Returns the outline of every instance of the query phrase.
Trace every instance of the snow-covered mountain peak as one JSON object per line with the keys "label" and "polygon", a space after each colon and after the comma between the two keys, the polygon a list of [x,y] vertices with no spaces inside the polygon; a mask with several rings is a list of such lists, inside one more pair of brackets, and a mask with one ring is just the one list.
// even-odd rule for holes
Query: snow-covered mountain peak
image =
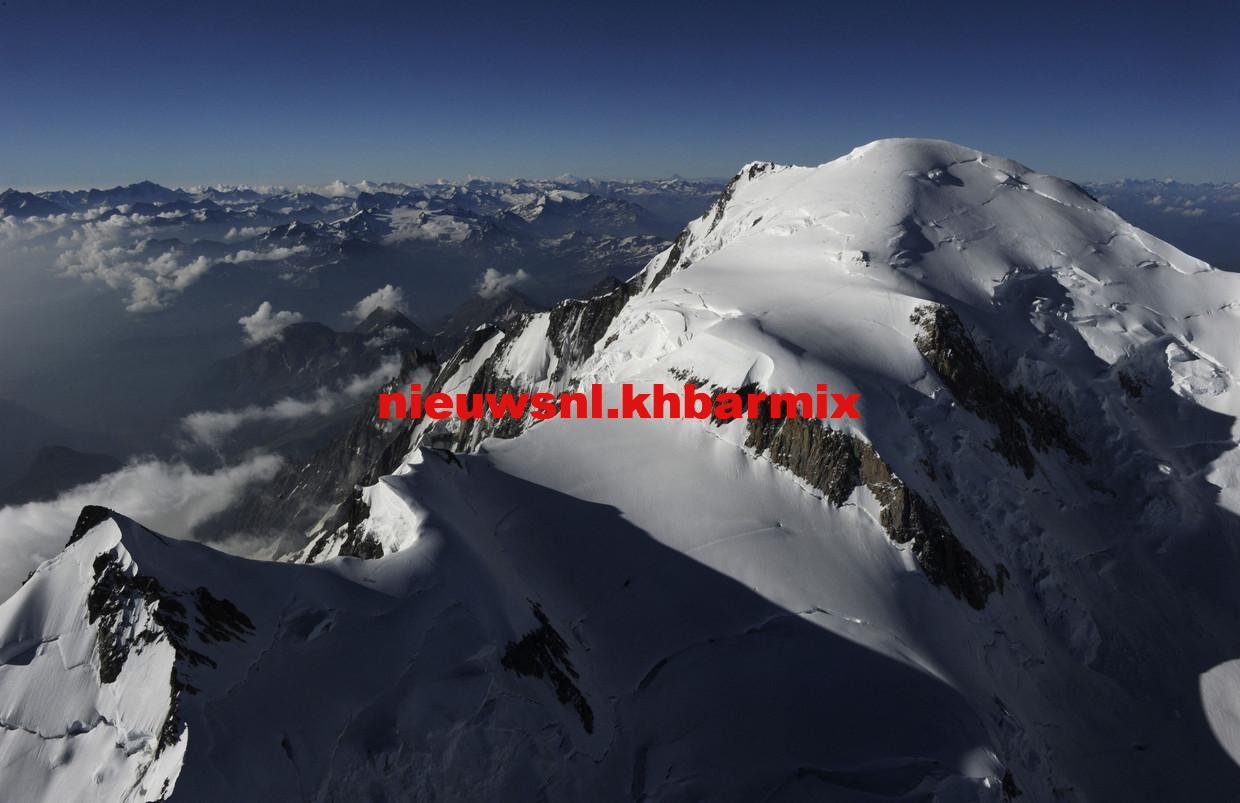
{"label": "snow-covered mountain peak", "polygon": [[[1120,700],[1145,694],[1131,685],[1134,662],[1163,700],[1191,706],[1198,674],[1232,656],[1236,595],[1222,574],[1187,566],[1237,564],[1235,537],[1240,504],[1236,422],[1240,276],[1218,271],[1128,224],[1076,185],[949,142],[884,139],[817,168],[748,163],[706,213],[632,279],[613,289],[478,335],[432,383],[446,392],[566,390],[587,383],[694,383],[713,390],[811,391],[818,383],[862,394],[860,420],[699,422],[528,421],[417,426],[409,440],[479,452],[463,462],[469,473],[483,465],[572,496],[615,506],[653,537],[798,609],[843,610],[901,638],[935,670],[1002,700],[1020,750],[1053,751],[1064,775],[1085,788],[1103,789],[1116,772],[1138,771],[1117,743],[1112,770],[1064,759],[1064,733],[1087,733],[1095,745],[1111,737],[1063,710],[1053,725],[1013,724],[1082,692]],[[417,492],[428,463],[413,453],[386,465],[391,475],[324,520],[305,556],[384,552],[415,545],[389,525],[404,493],[420,520],[455,517],[434,495]],[[756,525],[746,511],[764,510],[785,481],[819,501],[821,520]],[[1202,719],[1194,736],[1161,743],[1168,762],[1208,746],[1218,772],[1229,771]],[[1061,784],[1026,767],[1015,775],[1040,800]],[[892,611],[893,597],[914,608],[930,629],[909,631],[907,614]],[[1147,713],[1134,711],[1117,731],[1153,732]],[[1005,634],[1000,645],[983,646],[974,616]],[[751,474],[753,463],[777,468],[769,488]],[[1187,582],[1204,601],[1189,603],[1174,590]],[[986,656],[982,669],[947,631]],[[1187,618],[1207,623],[1191,634],[1172,622]],[[1161,656],[1169,643],[1178,644],[1174,661]]]}
{"label": "snow-covered mountain peak", "polygon": [[[1202,342],[1201,317],[1221,311],[1219,300],[1238,296],[1236,275],[1221,272],[1129,225],[1072,183],[1038,173],[1018,164],[949,143],[920,140],[880,140],[817,168],[746,164],[708,213],[689,225],[671,249],[650,262],[642,283],[653,298],[635,303],[658,306],[688,292],[719,315],[759,319],[765,332],[796,332],[795,343],[812,356],[839,351],[841,360],[865,371],[899,369],[867,347],[895,336],[910,346],[916,327],[910,319],[915,306],[940,302],[984,315],[1020,316],[1054,340],[1052,318],[1084,340],[1091,355],[1110,366],[1151,341],[1170,335],[1182,343]],[[1215,363],[1240,357],[1225,330],[1212,326],[1219,335],[1201,346]],[[917,363],[889,374],[907,384],[923,370]],[[806,378],[790,376],[779,384],[795,386]],[[1027,309],[1013,309],[1017,297]]]}
{"label": "snow-covered mountain peak", "polygon": [[[901,139],[876,141],[819,167],[781,167],[763,163],[747,164],[735,177],[711,212],[688,227],[681,258],[693,261],[736,240],[762,237],[768,247],[777,238],[794,238],[796,244],[829,249],[822,257],[834,255],[850,262],[859,257],[876,264],[899,268],[924,262],[923,275],[911,270],[911,277],[976,301],[991,295],[995,285],[1011,268],[1100,267],[1103,263],[1168,268],[1191,273],[1206,269],[1202,263],[1130,227],[1074,184],[1033,171],[1017,163],[946,142]],[[795,248],[791,243],[778,249],[783,253]],[[967,259],[957,255],[971,249]]]}
{"label": "snow-covered mountain peak", "polygon": [[[602,383],[610,403],[622,382],[765,392],[831,390],[861,395],[859,419],[631,420],[529,419],[386,422],[363,416],[343,443],[352,454],[378,455],[320,521],[295,559],[320,566],[252,563],[134,533],[113,516],[89,530],[2,608],[5,699],[84,700],[69,714],[51,703],[7,713],[0,748],[39,755],[18,788],[76,797],[85,776],[38,737],[124,704],[133,751],[100,742],[83,762],[126,777],[129,790],[163,776],[188,798],[219,798],[234,784],[266,799],[333,798],[364,783],[379,797],[602,799],[755,799],[1130,800],[1211,799],[1240,783],[1236,656],[1240,655],[1240,462],[1237,458],[1240,277],[1214,269],[1128,224],[1073,184],[961,146],[926,140],[880,140],[816,168],[747,163],[708,211],[633,277],[547,311],[521,311],[473,331],[433,378],[411,363],[389,387],[418,382],[429,392],[526,393]],[[184,766],[165,771],[156,735],[175,712]],[[234,639],[206,644],[198,621],[225,601]],[[112,682],[110,647],[135,644]]]}
{"label": "snow-covered mountain peak", "polygon": [[248,639],[255,626],[232,602],[216,597],[202,585],[209,578],[197,574],[190,552],[212,559],[213,551],[168,540],[103,507],[84,507],[64,552],[41,566],[0,610],[0,642],[6,646],[0,678],[6,689],[0,716],[7,734],[0,747],[5,757],[7,793],[21,799],[161,799],[172,793],[181,769],[189,734],[181,711],[192,696],[228,680],[224,674],[207,671],[218,665],[212,656]]}

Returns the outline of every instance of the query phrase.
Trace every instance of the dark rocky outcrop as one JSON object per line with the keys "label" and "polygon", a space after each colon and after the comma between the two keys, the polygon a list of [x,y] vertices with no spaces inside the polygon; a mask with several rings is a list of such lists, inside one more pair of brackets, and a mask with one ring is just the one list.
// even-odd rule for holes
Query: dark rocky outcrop
{"label": "dark rocky outcrop", "polygon": [[105,507],[94,505],[86,505],[80,512],[67,544],[72,544],[77,541],[93,528],[114,515],[114,511]]}
{"label": "dark rocky outcrop", "polygon": [[[615,283],[610,290],[586,299],[571,299],[560,302],[548,314],[547,339],[557,359],[557,365],[551,376],[552,381],[561,379],[591,356],[613,320],[641,287],[636,277],[628,281]],[[471,394],[521,394],[529,391],[517,385],[498,368],[533,317],[524,315],[506,327],[506,336],[475,374],[467,391]],[[469,451],[486,437],[510,438],[519,435],[529,424],[529,417],[492,419],[489,415],[479,419],[464,419],[452,442],[452,448],[457,451]],[[445,368],[439,375],[445,379],[455,371]]]}
{"label": "dark rocky outcrop", "polygon": [[251,346],[239,353],[215,362],[182,393],[178,406],[187,412],[200,410],[239,409],[251,405],[271,404],[285,398],[306,398],[325,387],[333,388],[376,371],[395,355],[428,347],[430,338],[399,312],[377,309],[353,332],[339,332],[317,322],[299,322],[286,327],[277,336]]}
{"label": "dark rocky outcrop", "polygon": [[[203,644],[242,640],[255,631],[254,623],[231,601],[215,597],[203,586],[188,592],[169,591],[155,577],[130,571],[122,562],[115,548],[97,555],[92,565],[93,581],[87,595],[88,622],[96,626],[96,652],[98,657],[100,683],[107,684],[116,681],[130,655],[163,639],[173,648],[175,657],[170,680],[170,707],[157,742],[156,755],[179,739],[183,729],[179,716],[180,693],[196,693],[197,689],[187,682],[181,669],[201,665],[216,667],[216,662],[190,643],[193,634]],[[142,630],[137,630],[138,614],[144,607],[150,621]],[[86,508],[79,523],[88,515],[95,516],[104,508]]]}
{"label": "dark rocky outcrop", "polygon": [[419,342],[424,341],[426,337],[425,333],[405,315],[398,310],[382,307],[374,310],[354,328],[354,332],[366,335],[380,335],[391,331],[403,337],[407,337]]}
{"label": "dark rocky outcrop", "polygon": [[[712,205],[702,217],[711,219],[707,232],[712,232],[720,222],[737,186],[743,177],[751,180],[761,173],[774,167],[774,163],[766,162],[759,162],[749,165],[747,169],[739,172],[728,182]],[[681,259],[689,238],[689,232],[686,228],[676,239],[663,264],[655,274],[650,283],[649,290],[655,290],[676,268],[681,266]]]}
{"label": "dark rocky outcrop", "polygon": [[747,169],[739,172],[732,178],[722,191],[710,210],[707,214],[712,218],[708,231],[713,231],[721,220],[727,205],[731,200],[742,177],[752,180],[761,173],[773,167],[774,163],[766,162],[756,162],[749,165]]}
{"label": "dark rocky outcrop", "polygon": [[688,229],[681,232],[673,243],[663,264],[655,274],[650,283],[649,289],[653,290],[659,286],[680,264],[681,257],[689,236]]}
{"label": "dark rocky outcrop", "polygon": [[576,366],[593,354],[596,346],[611,323],[627,303],[640,289],[638,282],[632,279],[617,285],[609,291],[583,300],[571,299],[559,303],[549,312],[548,338],[559,361],[553,380],[563,376],[565,369]]}
{"label": "dark rocky outcrop", "polygon": [[1128,395],[1133,398],[1140,398],[1143,396],[1148,383],[1140,377],[1126,371],[1118,371],[1118,380],[1121,386]]}
{"label": "dark rocky outcrop", "polygon": [[908,488],[881,458],[870,444],[844,432],[826,427],[816,419],[773,418],[768,401],[763,401],[757,418],[749,419],[746,445],[792,472],[818,490],[836,507],[843,505],[857,487],[865,485],[881,504],[881,523],[889,538],[896,543],[909,546],[920,568],[932,584],[944,586],[957,598],[980,610],[996,587],[995,581],[979,560],[971,554],[953,533],[946,519],[934,504]]}
{"label": "dark rocky outcrop", "polygon": [[550,683],[561,703],[573,709],[579,717],[586,733],[593,733],[594,714],[586,697],[574,682],[579,676],[569,658],[568,645],[560,634],[553,627],[548,617],[539,604],[531,603],[532,611],[540,624],[517,641],[507,643],[501,661],[502,667],[519,675],[545,679]]}
{"label": "dark rocky outcrop", "polygon": [[[378,482],[381,477],[393,472],[414,446],[419,433],[417,420],[382,421],[372,408],[360,416],[344,442],[337,442],[327,447],[329,454],[319,455],[297,473],[304,474],[313,469],[315,476],[330,484],[315,494],[307,494],[304,485],[294,477],[282,475],[276,480],[283,487],[290,487],[290,501],[301,507],[313,501],[319,512],[314,518],[301,517],[302,524],[283,540],[279,552],[294,552],[308,545],[300,537],[323,513],[322,500],[340,500],[326,514],[319,532],[330,535],[319,536],[303,559],[311,562],[328,546],[331,537],[343,537],[340,554],[365,559],[379,558],[384,554],[382,546],[359,526],[369,514],[362,496],[362,488]],[[497,327],[488,325],[473,331],[448,362],[438,369],[428,386],[423,389],[424,397],[442,390],[444,384],[501,332]],[[380,392],[398,392],[407,386],[409,379],[418,368],[434,366],[430,355],[415,354],[407,359],[399,377]],[[342,474],[334,466],[335,455],[348,461],[349,470]],[[523,315],[516,323],[523,326],[526,319]]]}
{"label": "dark rocky outcrop", "polygon": [[1006,769],[1002,778],[1001,785],[1001,792],[1005,801],[1011,801],[1018,797],[1022,796],[1022,792],[1016,783],[1013,775],[1010,769]]}
{"label": "dark rocky outcrop", "polygon": [[[493,418],[488,413],[482,418],[462,419],[453,446],[455,451],[469,451],[486,437],[511,438],[520,434],[525,428],[526,418],[501,417]],[[507,351],[505,347],[513,342],[510,338],[484,363],[473,377],[467,392],[471,398],[484,397],[489,394],[518,396],[524,391],[496,369],[497,365]]]}
{"label": "dark rocky outcrop", "polygon": [[197,623],[199,627],[199,636],[205,643],[242,640],[255,629],[252,621],[229,600],[215,597],[204,587],[198,587],[192,593],[192,598],[198,612]]}
{"label": "dark rocky outcrop", "polygon": [[945,305],[928,305],[916,309],[910,319],[922,330],[915,340],[918,350],[939,376],[963,408],[994,425],[999,432],[991,446],[1013,466],[1021,469],[1026,477],[1033,477],[1037,464],[1034,451],[1045,452],[1053,447],[1062,451],[1074,462],[1089,462],[1089,457],[1071,432],[1061,411],[1046,397],[1021,387],[1008,390],[987,366],[979,350],[956,312]]}
{"label": "dark rocky outcrop", "polygon": [[543,311],[545,307],[514,288],[508,288],[489,296],[475,295],[463,303],[438,325],[433,343],[437,353],[449,354],[457,350],[480,326],[491,325],[503,328],[525,314]]}
{"label": "dark rocky outcrop", "polygon": [[988,597],[996,588],[996,583],[981,563],[969,552],[952,531],[946,519],[935,505],[909,489],[891,470],[869,444],[860,444],[860,480],[879,500],[881,507],[881,523],[891,539],[900,544],[908,544],[919,566],[933,584],[946,586],[957,599],[962,599],[977,610],[984,608]]}
{"label": "dark rocky outcrop", "polygon": [[[309,460],[286,465],[261,491],[247,498],[239,507],[210,524],[219,532],[244,532],[274,539],[276,555],[295,551],[305,546],[304,533],[337,502],[350,499],[356,486],[373,482],[396,467],[396,463],[408,450],[415,422],[407,420],[379,420],[374,399],[369,399],[347,430],[314,453]],[[405,354],[397,377],[382,388],[380,392],[399,392],[407,390],[408,381],[419,372],[434,370],[437,365],[433,354],[414,350]],[[347,511],[340,521],[348,520]]]}
{"label": "dark rocky outcrop", "polygon": [[[381,544],[361,526],[369,516],[369,507],[363,497],[362,486],[354,487],[352,498],[339,509],[347,517],[342,529],[344,537],[338,552],[340,556],[353,557],[366,560],[380,558],[385,554]],[[318,539],[307,556],[307,560],[312,561],[329,543],[328,539]]]}

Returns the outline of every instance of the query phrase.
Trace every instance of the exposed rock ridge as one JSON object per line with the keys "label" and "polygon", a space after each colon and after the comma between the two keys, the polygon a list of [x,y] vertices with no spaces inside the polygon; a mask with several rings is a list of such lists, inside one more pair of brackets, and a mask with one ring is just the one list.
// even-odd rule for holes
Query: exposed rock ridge
{"label": "exposed rock ridge", "polygon": [[577,712],[586,733],[593,733],[594,714],[585,695],[574,682],[580,675],[570,662],[568,646],[564,639],[555,629],[539,604],[531,603],[532,612],[540,624],[513,643],[508,641],[500,662],[504,668],[517,674],[547,680],[554,690],[559,701]]}
{"label": "exposed rock ridge", "polygon": [[919,567],[932,584],[944,586],[958,599],[962,599],[975,609],[984,609],[988,597],[996,588],[995,580],[979,560],[961,543],[936,505],[908,488],[870,444],[845,432],[827,427],[815,419],[771,417],[769,401],[762,401],[759,417],[747,421],[748,432],[745,445],[790,471],[816,489],[835,507],[842,506],[857,487],[866,486],[881,504],[881,523],[889,538],[897,544],[909,545]]}
{"label": "exposed rock ridge", "polygon": [[[412,422],[378,419],[373,399],[368,400],[347,431],[318,450],[306,461],[285,466],[262,491],[250,497],[220,525],[222,530],[261,534],[280,534],[273,551],[275,555],[292,552],[306,546],[302,535],[326,515],[331,518],[335,513],[327,504],[346,498],[358,484],[372,484],[377,478],[376,469],[389,473],[392,467],[388,453],[402,449],[412,427]],[[415,374],[432,372],[438,367],[433,353],[417,350],[402,353],[402,364],[397,376],[386,384],[379,392],[402,392]]]}
{"label": "exposed rock ridge", "polygon": [[1062,412],[1047,397],[1018,386],[1011,390],[1007,389],[988,367],[968,331],[956,312],[946,305],[937,304],[917,307],[910,320],[922,330],[914,339],[918,350],[964,408],[997,427],[999,433],[991,445],[993,449],[1031,479],[1038,464],[1033,451],[1045,452],[1052,448],[1059,449],[1075,462],[1089,462],[1089,457],[1072,433]]}
{"label": "exposed rock ridge", "polygon": [[[168,590],[155,577],[142,574],[119,544],[98,554],[92,564],[93,580],[86,599],[88,622],[96,627],[95,647],[99,665],[99,679],[102,684],[110,684],[118,679],[130,656],[160,642],[169,643],[175,656],[170,677],[170,696],[168,712],[157,739],[155,756],[180,739],[185,727],[179,716],[179,703],[182,693],[195,694],[198,690],[188,682],[185,673],[191,667],[202,665],[214,668],[217,662],[192,644],[195,635],[200,645],[246,639],[255,629],[253,621],[230,601],[217,598],[202,586],[189,591]],[[91,506],[84,510],[78,523],[107,509]],[[96,519],[90,530],[105,520]]]}
{"label": "exposed rock ridge", "polygon": [[[735,193],[737,187],[742,180],[752,180],[762,173],[774,168],[775,164],[771,162],[754,162],[743,167],[727,184],[710,208],[697,221],[710,220],[705,234],[712,233],[722,219],[728,205]],[[683,266],[682,259],[685,250],[691,238],[691,224],[678,235],[662,265],[655,273],[649,284],[649,289],[654,291],[677,268]]]}

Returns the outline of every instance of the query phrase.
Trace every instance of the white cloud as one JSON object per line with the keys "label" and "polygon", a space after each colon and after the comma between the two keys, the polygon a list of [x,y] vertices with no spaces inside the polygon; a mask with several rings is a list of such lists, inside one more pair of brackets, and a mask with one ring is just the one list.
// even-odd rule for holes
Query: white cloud
{"label": "white cloud", "polygon": [[232,227],[225,235],[225,240],[230,241],[242,239],[249,239],[260,235],[267,230],[264,226],[254,226],[252,227]]}
{"label": "white cloud", "polygon": [[198,280],[209,270],[211,263],[204,255],[190,259],[177,246],[155,252],[150,240],[141,239],[134,243],[133,238],[147,235],[138,216],[116,215],[105,220],[88,222],[60,240],[61,246],[70,246],[57,258],[57,265],[67,273],[91,280],[101,281],[114,289],[130,291],[126,309],[135,312],[144,312],[159,309],[166,305],[167,297],[180,292]]}
{"label": "white cloud", "polygon": [[526,282],[531,276],[522,269],[518,269],[514,274],[504,274],[494,268],[488,268],[479,281],[477,292],[483,298],[492,298],[517,285]]}
{"label": "white cloud", "polygon": [[357,194],[355,189],[350,185],[338,179],[333,182],[321,188],[321,194],[330,197],[343,197]]}
{"label": "white cloud", "polygon": [[182,463],[168,463],[151,459],[134,462],[93,482],[68,490],[55,500],[0,508],[0,549],[7,558],[0,562],[0,600],[7,599],[39,564],[59,553],[67,541],[82,507],[89,504],[103,505],[132,518],[156,531],[175,537],[189,537],[198,525],[231,506],[254,483],[269,480],[282,464],[281,458],[271,455],[257,455],[239,464],[208,473],[200,473]]}
{"label": "white cloud", "polygon": [[334,388],[320,388],[307,399],[286,398],[266,406],[253,405],[236,410],[202,411],[191,413],[182,420],[181,426],[195,443],[212,448],[218,447],[226,436],[246,425],[267,421],[281,422],[331,414],[369,393],[377,393],[380,386],[396,374],[400,365],[398,357],[386,360],[371,374],[354,376]]}
{"label": "white cloud", "polygon": [[360,322],[376,310],[383,308],[404,312],[408,311],[403,289],[388,284],[363,298],[347,312],[346,316]]}
{"label": "white cloud", "polygon": [[116,214],[104,219],[87,220],[70,232],[59,237],[56,245],[63,250],[55,264],[67,273],[89,280],[100,281],[115,289],[128,292],[127,309],[132,312],[148,312],[166,307],[170,300],[203,277],[214,264],[281,260],[307,252],[308,246],[279,247],[263,251],[244,249],[212,260],[202,255],[192,258],[181,244],[165,245],[149,238],[155,231],[147,224],[153,219],[149,216]]}
{"label": "white cloud", "polygon": [[21,219],[11,216],[0,217],[0,241],[5,241],[11,243],[34,240],[57,231],[75,222],[76,217],[67,213],[43,217],[33,217]]}
{"label": "white cloud", "polygon": [[302,321],[304,317],[300,313],[286,310],[273,313],[273,308],[269,301],[263,301],[253,314],[241,317],[238,321],[246,333],[248,342],[256,344],[277,336],[289,325]]}
{"label": "white cloud", "polygon": [[224,256],[221,261],[228,263],[238,263],[250,261],[277,261],[308,252],[310,247],[303,245],[299,245],[291,247],[278,247],[262,252],[244,249],[233,254]]}
{"label": "white cloud", "polygon": [[1207,212],[1204,208],[1188,206],[1180,207],[1166,206],[1162,211],[1168,214],[1173,214],[1180,215],[1184,217],[1200,217]]}

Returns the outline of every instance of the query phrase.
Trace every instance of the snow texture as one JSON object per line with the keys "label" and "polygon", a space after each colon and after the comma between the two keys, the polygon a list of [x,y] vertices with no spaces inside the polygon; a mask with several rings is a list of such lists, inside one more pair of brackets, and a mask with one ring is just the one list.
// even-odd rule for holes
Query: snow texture
{"label": "snow texture", "polygon": [[[113,799],[329,800],[356,794],[405,799],[688,800],[1228,800],[1240,786],[1238,710],[1240,477],[1236,440],[1240,276],[1218,271],[1126,223],[1075,185],[955,144],[883,139],[818,168],[747,164],[712,208],[625,286],[479,335],[432,383],[447,391],[568,389],[585,383],[693,382],[716,389],[810,390],[818,383],[862,395],[862,419],[815,423],[569,420],[418,428],[415,447],[352,504],[346,524],[319,527],[297,565],[251,562],[156,536],[121,516],[106,514],[0,607],[0,763],[20,800],[60,800],[101,793]],[[347,557],[360,541],[378,561]]]}

